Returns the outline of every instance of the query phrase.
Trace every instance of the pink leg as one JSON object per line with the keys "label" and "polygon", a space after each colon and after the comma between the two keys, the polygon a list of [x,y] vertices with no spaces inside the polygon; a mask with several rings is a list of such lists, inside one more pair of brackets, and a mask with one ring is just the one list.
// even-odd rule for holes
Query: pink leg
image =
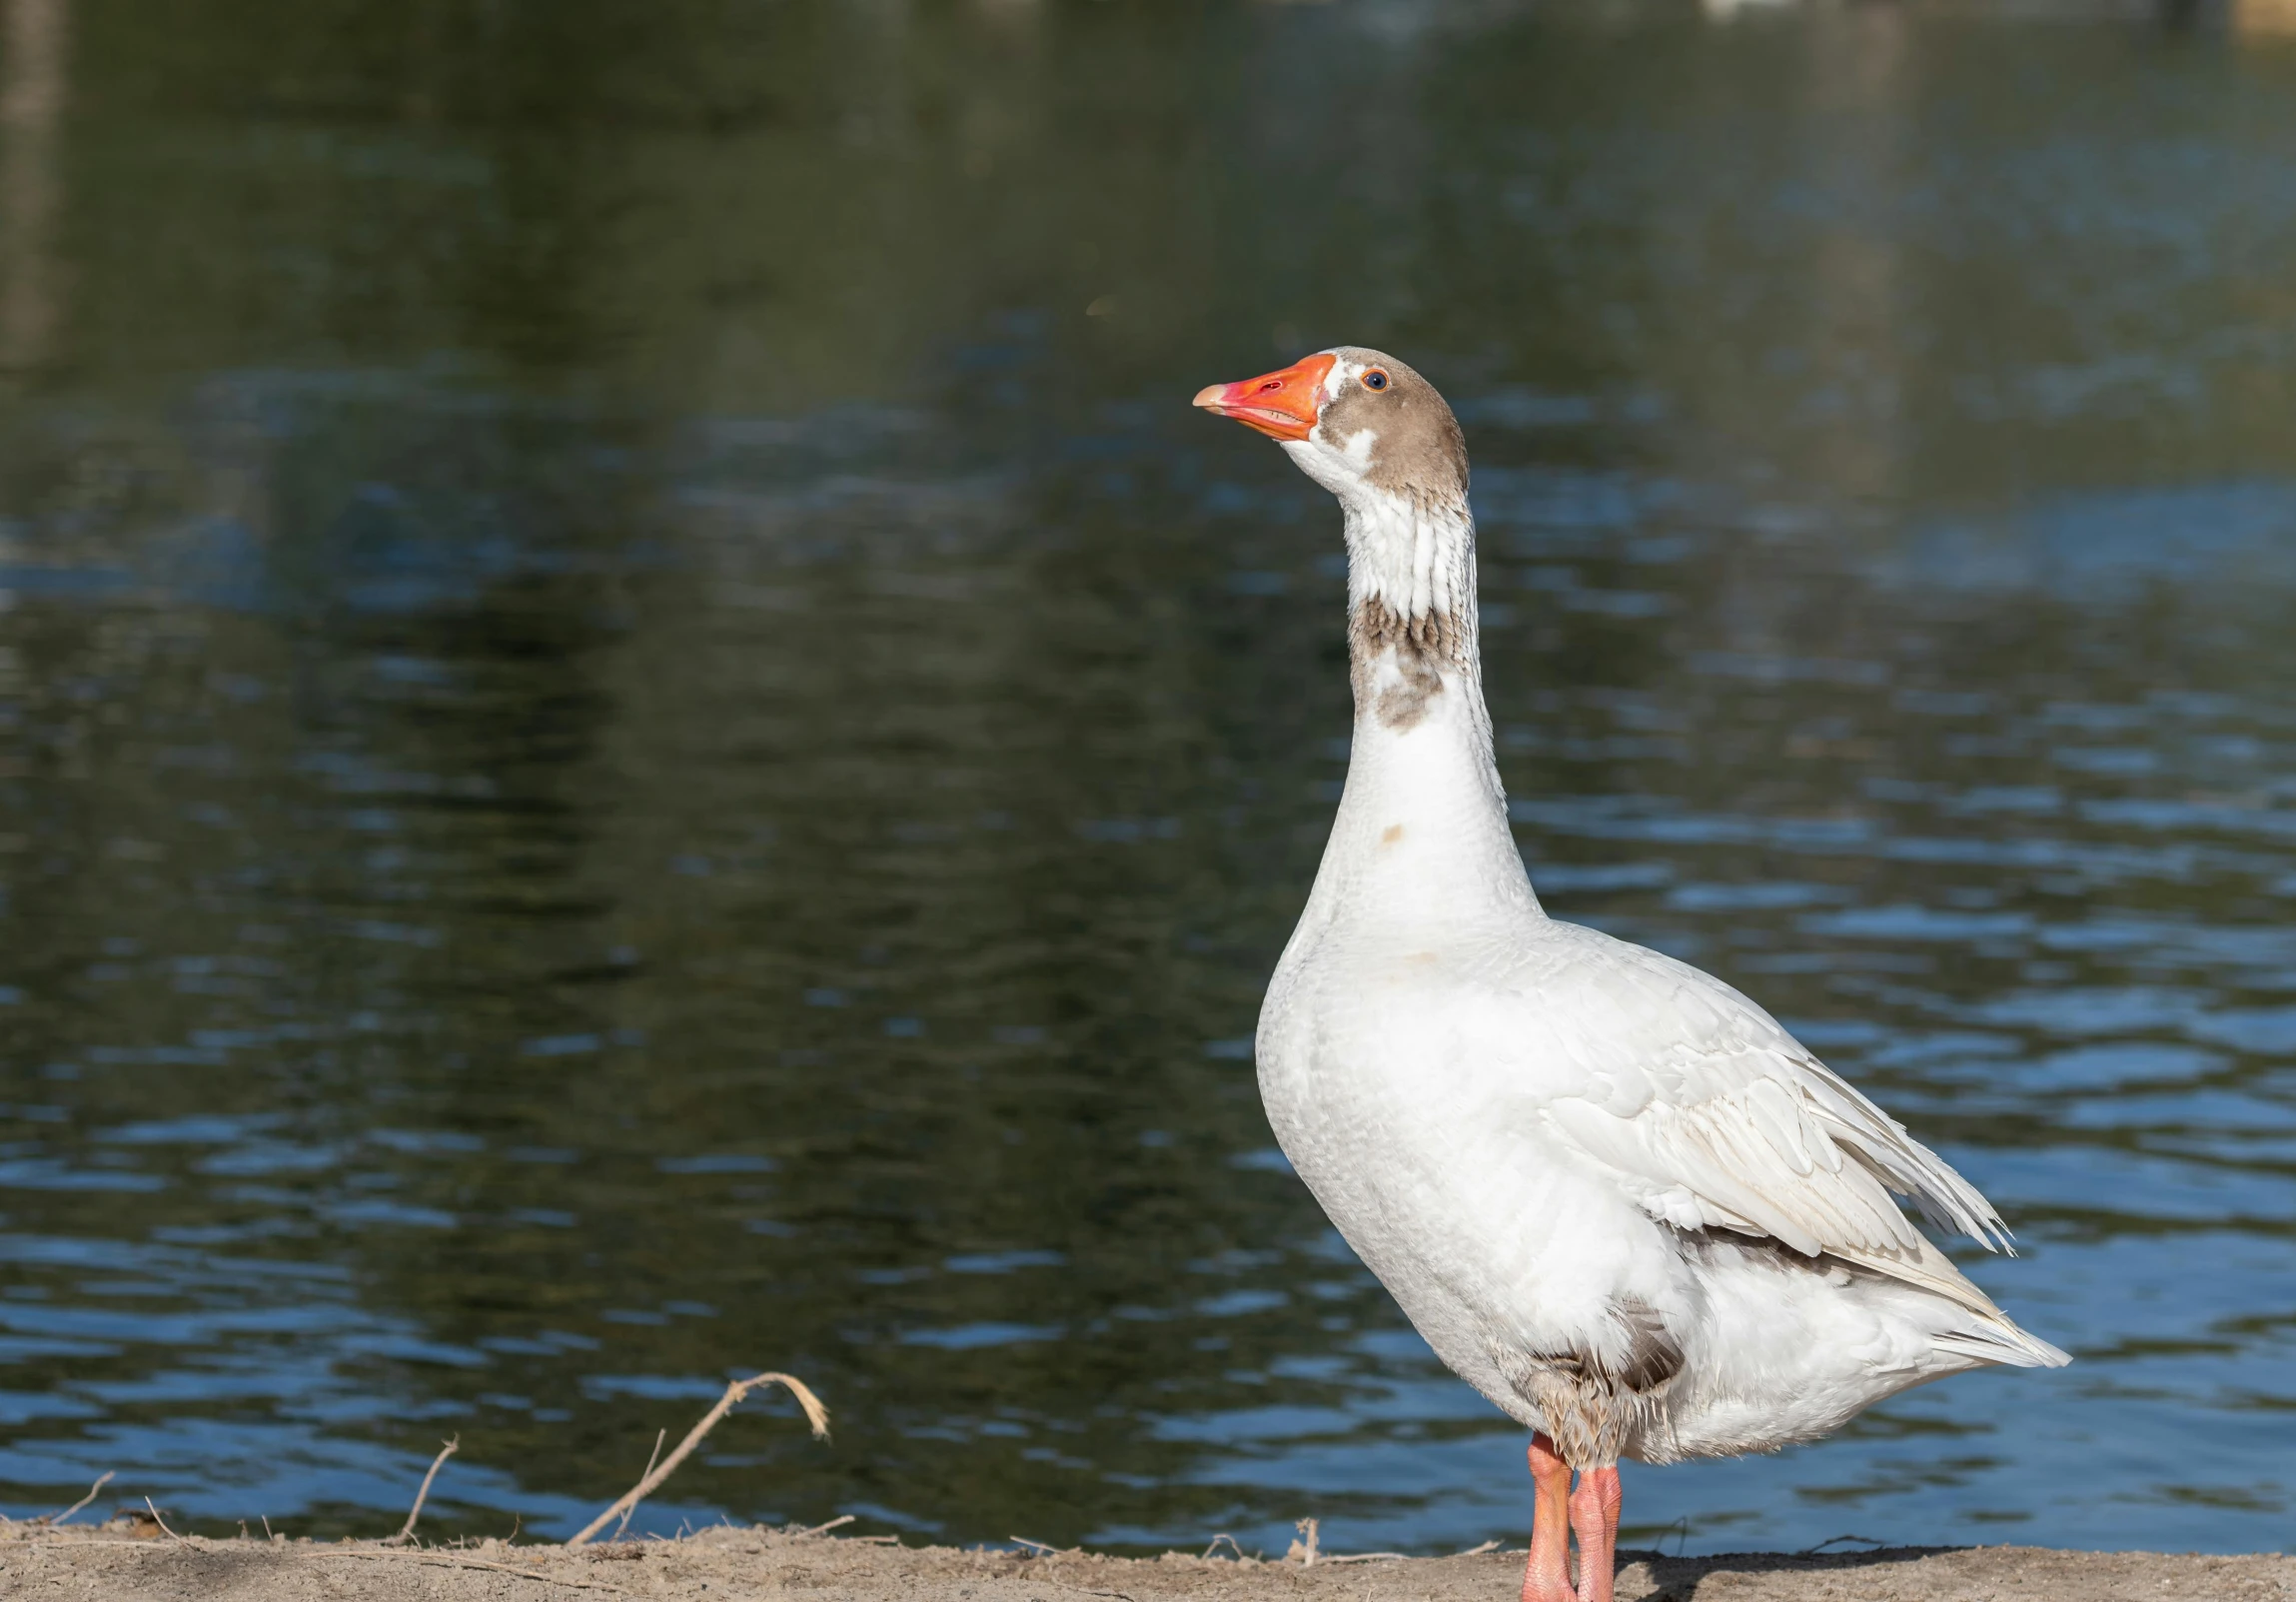
{"label": "pink leg", "polygon": [[1577,1602],[1614,1602],[1615,1545],[1623,1498],[1619,1472],[1614,1466],[1584,1471],[1569,1504],[1570,1520],[1579,1540],[1581,1576]]}
{"label": "pink leg", "polygon": [[1529,1462],[1536,1492],[1533,1538],[1521,1602],[1579,1602],[1569,1578],[1568,1561],[1571,1517],[1570,1508],[1571,1469],[1555,1452],[1553,1443],[1545,1434],[1535,1434],[1529,1449]]}

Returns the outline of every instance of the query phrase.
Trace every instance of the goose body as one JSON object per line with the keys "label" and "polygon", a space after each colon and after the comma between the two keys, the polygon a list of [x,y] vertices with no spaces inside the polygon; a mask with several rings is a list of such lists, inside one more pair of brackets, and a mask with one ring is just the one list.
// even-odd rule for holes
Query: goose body
{"label": "goose body", "polygon": [[[1733,987],[1676,959],[1545,914],[1513,843],[1482,691],[1465,448],[1449,409],[1427,381],[1380,352],[1341,347],[1264,378],[1204,390],[1196,402],[1266,433],[1342,502],[1350,564],[1350,652],[1356,711],[1348,779],[1312,893],[1267,992],[1255,1044],[1260,1086],[1280,1146],[1340,1231],[1450,1368],[1534,1433],[1531,1456],[1539,1497],[1526,1602],[1609,1599],[1621,1456],[1652,1462],[1768,1450],[1818,1437],[1903,1388],[1986,1364],[2059,1366],[2066,1355],[2018,1328],[1910,1222],[1892,1197],[1909,1197],[1929,1219],[2001,1247],[2003,1222],[1975,1189]],[[1581,1539],[1580,1587],[1567,1583],[1566,1526]]]}

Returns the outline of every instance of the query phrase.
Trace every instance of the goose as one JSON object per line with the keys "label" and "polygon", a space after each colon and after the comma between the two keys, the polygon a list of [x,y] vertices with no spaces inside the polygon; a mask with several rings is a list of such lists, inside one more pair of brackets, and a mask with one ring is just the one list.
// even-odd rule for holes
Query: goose
{"label": "goose", "polygon": [[1355,711],[1347,779],[1313,888],[1267,989],[1254,1043],[1259,1086],[1279,1146],[1333,1223],[1446,1365],[1532,1434],[1533,1532],[1523,1602],[1611,1602],[1622,1496],[1618,1465],[1769,1451],[1829,1434],[1863,1409],[1908,1387],[1986,1365],[2061,1367],[2068,1355],[2023,1330],[1952,1264],[1892,1198],[1907,1197],[1931,1223],[2008,1250],[2008,1229],[1981,1193],[1742,993],[1688,963],[1545,913],[1511,833],[1481,679],[1474,529],[1464,435],[1443,397],[1412,368],[1375,350],[1339,346],[1258,378],[1202,389],[1193,404],[1264,434],[1341,503],[1349,575],[1347,633]]}

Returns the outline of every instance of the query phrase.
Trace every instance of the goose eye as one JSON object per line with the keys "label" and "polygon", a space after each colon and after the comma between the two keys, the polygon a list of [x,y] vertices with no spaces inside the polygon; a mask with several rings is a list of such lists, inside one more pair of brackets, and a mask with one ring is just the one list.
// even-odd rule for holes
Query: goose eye
{"label": "goose eye", "polygon": [[1382,370],[1375,368],[1365,371],[1360,380],[1365,388],[1376,392],[1385,390],[1389,385],[1389,376]]}

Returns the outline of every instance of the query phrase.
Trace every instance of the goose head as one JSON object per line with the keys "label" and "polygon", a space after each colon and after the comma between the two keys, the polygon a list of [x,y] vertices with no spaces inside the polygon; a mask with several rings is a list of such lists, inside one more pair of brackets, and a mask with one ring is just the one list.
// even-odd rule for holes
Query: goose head
{"label": "goose head", "polygon": [[1349,561],[1350,651],[1359,713],[1398,733],[1419,727],[1438,706],[1472,705],[1477,738],[1488,744],[1487,719],[1478,696],[1447,695],[1448,689],[1479,676],[1473,523],[1468,504],[1469,471],[1464,439],[1452,411],[1435,388],[1410,367],[1378,351],[1339,346],[1258,378],[1202,389],[1193,403],[1278,441],[1302,472],[1334,494],[1342,505]]}
{"label": "goose head", "polygon": [[1433,385],[1408,366],[1383,353],[1360,347],[1337,347],[1308,357],[1288,368],[1236,383],[1208,386],[1195,396],[1193,405],[1239,422],[1279,442],[1298,467],[1352,510],[1397,503],[1425,508],[1466,510],[1469,470],[1463,435],[1449,407]]}

